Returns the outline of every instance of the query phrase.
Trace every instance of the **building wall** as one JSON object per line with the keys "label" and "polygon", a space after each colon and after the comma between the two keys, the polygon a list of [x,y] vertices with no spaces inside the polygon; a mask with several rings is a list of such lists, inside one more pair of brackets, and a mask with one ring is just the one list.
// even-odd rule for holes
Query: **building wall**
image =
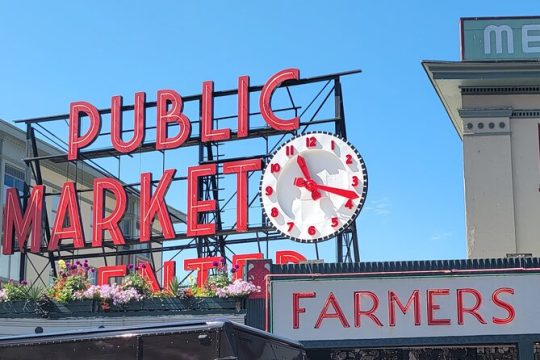
{"label": "building wall", "polygon": [[524,253],[540,257],[540,205],[539,128],[540,119],[535,111],[540,100],[540,94],[522,94],[511,93],[504,95],[462,95],[463,106],[460,113],[463,124],[463,148],[468,250],[468,256],[472,258],[489,257],[503,257],[509,254]]}
{"label": "building wall", "polygon": [[[89,247],[92,239],[92,226],[93,196],[92,187],[93,179],[102,175],[88,165],[80,164],[76,172],[74,164],[66,163],[56,164],[49,162],[43,162],[41,167],[43,182],[46,188],[45,204],[50,228],[52,228],[56,214],[59,198],[59,194],[65,181],[76,181],[78,190],[91,190],[79,193],[79,201],[82,224],[85,238],[88,248],[76,251],[75,254],[88,254],[103,253],[101,248],[93,249]],[[24,174],[26,170],[25,163],[21,160],[26,157],[26,147],[24,139],[25,133],[5,123],[0,120],[0,204],[3,209],[4,197],[7,186],[3,184],[6,173],[6,166],[10,166]],[[51,280],[51,273],[47,254],[38,255],[29,253],[24,263],[26,278],[29,282],[44,285],[48,285]],[[147,254],[124,256],[117,256],[114,248],[106,248],[105,252],[109,254],[106,263],[103,257],[93,258],[89,260],[91,266],[96,267],[107,265],[134,263],[138,261],[147,261],[155,264],[156,269],[161,269],[162,257],[161,251],[152,254],[153,259]],[[128,211],[121,226],[125,238],[136,238],[138,234],[138,216],[139,198],[131,193],[128,197],[128,205],[133,211]],[[21,256],[18,252],[9,256],[0,254],[0,281],[19,280],[19,272]],[[108,210],[113,209],[115,205],[114,198],[110,196],[106,199],[105,205]],[[152,229],[152,233],[160,233],[159,222],[155,221]],[[142,249],[151,245],[146,244],[134,245]],[[104,241],[110,240],[109,235],[105,233]],[[0,229],[2,229],[2,220],[0,216]],[[160,270],[157,274],[158,280],[161,276]],[[160,246],[162,245],[156,244],[151,246]]]}

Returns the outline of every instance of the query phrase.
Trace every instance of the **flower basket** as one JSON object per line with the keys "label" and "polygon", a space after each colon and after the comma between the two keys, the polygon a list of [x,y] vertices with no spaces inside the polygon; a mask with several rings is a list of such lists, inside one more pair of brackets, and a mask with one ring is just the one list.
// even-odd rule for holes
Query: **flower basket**
{"label": "flower basket", "polygon": [[41,316],[43,313],[42,309],[36,301],[26,300],[19,301],[10,301],[0,302],[0,317],[4,318],[13,317],[32,317]]}
{"label": "flower basket", "polygon": [[76,316],[90,314],[98,312],[98,302],[94,300],[73,300],[75,301],[63,302],[55,302],[51,312],[55,312],[65,316]]}

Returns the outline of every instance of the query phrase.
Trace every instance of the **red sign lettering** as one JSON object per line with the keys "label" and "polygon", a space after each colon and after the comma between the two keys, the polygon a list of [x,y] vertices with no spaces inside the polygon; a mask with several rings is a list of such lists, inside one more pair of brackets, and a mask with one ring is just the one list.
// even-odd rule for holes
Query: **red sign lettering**
{"label": "red sign lettering", "polygon": [[[191,131],[191,124],[187,116],[182,113],[183,107],[183,101],[180,95],[175,90],[159,90],[157,96],[157,118],[156,141],[156,150],[164,150],[178,148],[188,139]],[[173,137],[168,137],[168,124],[173,122],[179,125],[179,132]],[[170,104],[170,111],[167,110]]]}
{"label": "red sign lettering", "polygon": [[[127,198],[126,193],[121,183],[117,180],[109,178],[96,178],[93,183],[94,187],[93,201],[94,205],[93,216],[93,227],[92,246],[97,247],[102,246],[103,240],[103,231],[109,231],[112,240],[115,245],[121,245],[125,244],[124,238],[119,226],[119,223],[124,214],[127,203]],[[115,200],[115,206],[107,217],[105,211],[104,201],[107,191],[111,192],[114,196]]]}
{"label": "red sign lettering", "polygon": [[[60,197],[57,213],[52,230],[51,239],[48,248],[49,251],[57,250],[59,242],[64,239],[72,239],[75,248],[82,248],[85,246],[79,207],[77,200],[77,196],[75,188],[75,183],[71,182],[65,182]],[[66,220],[66,215],[70,225],[64,226]]]}
{"label": "red sign lettering", "polygon": [[299,317],[300,313],[305,313],[306,309],[300,306],[299,301],[300,303],[300,299],[305,298],[313,298],[317,297],[315,292],[307,292],[303,293],[293,293],[293,328],[297,330],[300,326],[300,321]]}
{"label": "red sign lettering", "polygon": [[436,319],[434,314],[436,310],[440,310],[441,306],[435,303],[434,300],[435,296],[445,296],[449,295],[449,289],[428,289],[427,292],[427,313],[428,325],[450,325],[451,323],[450,319]]}
{"label": "red sign lettering", "polygon": [[199,222],[199,214],[203,212],[215,211],[216,207],[216,200],[199,200],[199,178],[204,176],[213,175],[216,173],[216,164],[207,164],[188,168],[188,188],[187,192],[188,206],[187,204],[188,211],[187,216],[188,220],[187,227],[187,236],[196,236],[211,235],[215,233],[215,223],[207,223],[203,224]]}
{"label": "red sign lettering", "polygon": [[414,290],[407,302],[405,307],[398,298],[397,294],[392,291],[388,292],[389,323],[388,325],[392,327],[396,325],[395,305],[397,305],[401,312],[405,315],[411,306],[413,306],[415,326],[421,326],[420,307],[420,299],[419,290]]}
{"label": "red sign lettering", "polygon": [[[68,160],[76,160],[78,157],[78,153],[79,149],[89,146],[95,139],[99,133],[101,126],[101,117],[97,108],[90,104],[91,103],[80,101],[82,102],[75,102],[70,104],[69,125],[68,158]],[[81,114],[88,116],[90,120],[89,130],[83,135],[80,134],[80,122]]]}
{"label": "red sign lettering", "polygon": [[175,235],[173,227],[165,200],[165,195],[177,170],[166,170],[163,174],[159,182],[153,195],[152,194],[152,173],[141,173],[141,180],[140,223],[140,242],[150,241],[152,223],[156,213],[161,226],[164,238],[169,239],[173,239]]}
{"label": "red sign lettering", "polygon": [[500,318],[493,316],[492,320],[494,324],[507,324],[513,321],[515,317],[515,310],[513,306],[499,298],[500,294],[507,294],[514,295],[514,289],[510,288],[498,288],[492,295],[492,302],[497,306],[505,310],[508,314],[506,318]]}
{"label": "red sign lettering", "polygon": [[[487,324],[478,311],[482,303],[482,298],[480,292],[474,289],[468,288],[462,289],[457,289],[457,316],[459,325],[464,325],[464,314],[467,313],[474,316],[481,324]],[[468,309],[464,305],[464,294],[469,294],[473,296],[475,301],[474,305]]]}
{"label": "red sign lettering", "polygon": [[[358,291],[354,293],[354,319],[355,327],[361,327],[361,316],[366,316],[370,318],[376,325],[381,327],[383,326],[381,322],[378,317],[374,314],[377,309],[379,305],[379,300],[376,294],[370,291]],[[368,310],[362,310],[362,297],[366,297],[370,299],[372,304]]]}
{"label": "red sign lettering", "polygon": [[30,249],[31,252],[36,253],[40,252],[41,232],[41,218],[42,214],[43,200],[45,189],[44,185],[35,185],[32,190],[23,217],[17,189],[13,188],[7,189],[3,215],[3,227],[2,252],[5,256],[13,254],[13,237],[16,236],[18,247],[22,253],[25,251],[25,244],[31,232],[32,234]]}
{"label": "red sign lettering", "polygon": [[[334,294],[330,292],[329,296],[328,296],[315,324],[315,328],[319,328],[321,325],[323,320],[329,318],[335,318],[339,319],[343,327],[348,328],[350,326]],[[335,313],[330,313],[328,312],[330,305],[334,309]]]}
{"label": "red sign lettering", "polygon": [[223,170],[224,174],[237,173],[237,214],[236,231],[243,232],[247,231],[248,219],[248,180],[247,173],[250,171],[260,170],[262,166],[261,159],[251,159],[249,160],[244,160],[229,162],[223,164]]}
{"label": "red sign lettering", "polygon": [[296,117],[286,120],[281,119],[276,116],[272,110],[271,103],[272,96],[275,90],[284,82],[288,80],[299,80],[299,69],[286,69],[277,73],[270,78],[263,87],[260,98],[260,110],[263,117],[268,124],[270,126],[274,129],[284,131],[291,131],[297,129],[299,126],[299,117]]}
{"label": "red sign lettering", "polygon": [[122,140],[122,131],[123,127],[122,110],[121,110],[123,101],[121,96],[115,96],[112,98],[111,111],[111,140],[113,147],[121,153],[129,153],[135,150],[144,142],[145,132],[145,92],[140,92],[135,94],[134,117],[134,133],[132,139],[126,142]]}

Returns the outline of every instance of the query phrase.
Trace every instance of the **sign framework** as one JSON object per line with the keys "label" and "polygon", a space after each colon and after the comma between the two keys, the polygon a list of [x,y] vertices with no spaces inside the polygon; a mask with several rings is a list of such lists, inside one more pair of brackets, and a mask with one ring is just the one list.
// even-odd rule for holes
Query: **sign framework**
{"label": "sign framework", "polygon": [[[235,130],[218,129],[220,123],[232,116],[213,116],[213,99],[250,97],[258,93],[262,100],[265,86],[249,86],[249,78],[240,76],[238,89],[214,91],[212,82],[204,82],[202,94],[182,97],[183,105],[191,103],[199,104],[199,121],[191,121],[192,126],[199,125],[199,135],[189,131],[182,135],[182,148],[197,147],[199,154],[198,165],[226,170],[226,163],[264,159],[290,136],[325,127],[340,136],[346,137],[345,121],[340,78],[360,72],[358,70],[309,78],[283,79],[273,84],[272,92],[280,87],[288,96],[291,104],[272,110],[269,103],[260,103],[260,111],[250,110],[249,104],[239,104],[239,112],[231,117],[237,117],[239,124],[248,124]],[[48,127],[56,122],[63,122],[74,116],[89,116],[93,112],[100,116],[137,116],[131,114],[143,105],[147,108],[159,108],[162,97],[158,93],[158,101],[149,103],[141,93],[136,93],[134,105],[123,105],[121,97],[113,97],[111,109],[85,109],[83,104],[76,102],[69,114],[17,121],[27,124],[27,158],[28,170],[32,175],[35,188],[43,184],[41,164],[44,160],[59,163],[71,162],[77,165],[81,161],[91,162],[96,166],[94,159],[113,158],[119,162],[132,151],[139,154],[156,150],[159,146],[158,142],[146,141],[132,129],[112,128],[110,132],[97,126],[90,129],[96,139],[114,135],[120,138],[142,138],[141,143],[119,141],[115,146],[82,148],[91,144],[78,129],[69,143],[67,154],[49,155],[38,155],[36,130],[49,136],[55,135]],[[280,240],[284,237],[272,229],[264,218],[260,225],[254,226],[246,222],[239,238],[236,224],[226,227],[220,216],[222,205],[235,200],[236,191],[225,195],[219,185],[220,173],[211,171],[197,178],[193,183],[202,199],[194,199],[200,203],[216,202],[215,209],[199,214],[198,224],[215,224],[215,230],[210,233],[191,233],[174,231],[166,236],[149,236],[148,240],[162,244],[162,246],[139,249],[116,247],[113,252],[115,256],[164,251],[181,251],[196,248],[198,257],[219,256],[227,257],[226,248],[238,244]],[[55,274],[54,262],[60,258],[68,260],[86,258],[111,256],[111,253],[82,252],[74,253],[78,244],[51,239],[50,223],[44,214],[42,230],[45,241],[40,241],[39,254],[48,257],[51,268]],[[288,113],[298,118],[297,127],[288,129],[276,129],[269,126],[253,126],[240,120],[240,114],[247,114],[248,118],[261,115],[266,107],[275,114]],[[359,261],[359,254],[355,223],[353,221],[348,229],[336,237],[336,255],[338,262]],[[267,144],[265,153],[244,157],[226,157],[221,149],[229,144],[244,139],[257,139]],[[303,86],[319,87],[318,92],[310,99],[296,100],[291,89]],[[127,191],[133,191],[141,186],[143,181],[149,181],[151,187],[159,186],[161,181],[150,178],[134,184],[120,184]],[[322,118],[321,111],[325,106],[333,108],[334,116]],[[185,176],[167,175],[171,183],[188,180]],[[137,244],[139,239],[125,238],[125,245]],[[29,187],[24,197],[23,209],[31,191]],[[71,191],[75,195],[80,193],[75,183]],[[111,189],[119,185],[103,184],[103,188]],[[167,153],[166,148],[160,149],[165,162]],[[21,261],[21,278],[24,278],[24,261]],[[167,240],[179,240],[183,243],[168,244]],[[249,198],[248,202],[250,209],[256,198]],[[171,111],[169,102],[161,111]],[[102,243],[103,248],[111,249],[111,244]],[[203,132],[214,136],[203,139]],[[171,128],[166,125],[165,139]],[[205,116],[211,119],[203,125]],[[52,241],[57,247],[49,248]],[[53,194],[44,193],[44,198]],[[240,110],[242,106],[248,110]]]}

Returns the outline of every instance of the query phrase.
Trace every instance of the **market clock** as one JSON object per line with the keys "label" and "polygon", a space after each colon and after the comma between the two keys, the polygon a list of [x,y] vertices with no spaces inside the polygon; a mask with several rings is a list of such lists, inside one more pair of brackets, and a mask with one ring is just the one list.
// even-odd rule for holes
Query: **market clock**
{"label": "market clock", "polygon": [[364,204],[367,192],[367,172],[363,159],[355,148],[343,138],[324,132],[312,132],[294,137],[277,149],[268,162],[262,176],[260,186],[260,196],[263,209],[270,222],[277,230],[290,239],[301,242],[316,242],[326,240],[344,231],[356,217]]}

